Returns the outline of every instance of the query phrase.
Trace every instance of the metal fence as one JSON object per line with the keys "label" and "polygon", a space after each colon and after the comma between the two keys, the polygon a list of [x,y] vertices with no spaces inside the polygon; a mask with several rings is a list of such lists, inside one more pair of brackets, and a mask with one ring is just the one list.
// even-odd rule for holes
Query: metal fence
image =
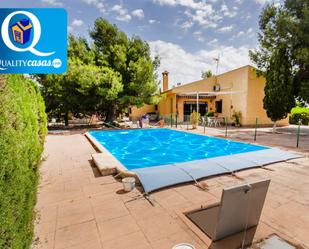
{"label": "metal fence", "polygon": [[[273,142],[274,146],[279,146],[284,145],[288,143],[290,147],[303,148],[307,149],[309,146],[309,126],[300,124],[301,122],[296,126],[291,127],[292,131],[284,131],[288,128],[277,127],[276,132],[271,132],[272,127],[267,127],[259,125],[259,119],[260,118],[256,117],[254,126],[246,127],[239,128],[231,125],[231,120],[227,117],[221,117],[217,123],[212,121],[209,117],[203,116],[205,117],[201,117],[198,123],[198,128],[205,134],[209,132],[208,128],[215,128],[221,133],[219,133],[222,137],[242,140],[255,142],[259,143],[260,142],[264,144],[265,140],[270,140],[267,142]],[[192,124],[191,124],[189,115],[181,117],[175,114],[171,114],[167,115],[162,115],[158,118],[161,120],[164,120],[164,126],[173,128],[189,130],[193,128]],[[280,136],[284,138],[281,143]]]}

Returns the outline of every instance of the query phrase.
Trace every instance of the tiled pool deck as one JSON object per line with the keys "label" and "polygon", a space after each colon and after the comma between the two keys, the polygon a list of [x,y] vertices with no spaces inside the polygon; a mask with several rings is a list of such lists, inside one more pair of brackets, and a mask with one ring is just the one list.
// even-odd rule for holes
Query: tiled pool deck
{"label": "tiled pool deck", "polygon": [[262,179],[268,177],[272,179],[259,226],[255,234],[254,240],[258,240],[270,234],[275,233],[292,242],[301,245],[305,248],[309,248],[309,158],[296,159],[286,163],[278,163],[268,167],[274,171],[262,169],[251,169],[237,173],[244,180],[229,176],[221,176],[204,180],[209,186],[209,191],[203,191],[191,184],[182,185],[156,192],[151,195],[154,206],[140,196],[140,192],[136,190],[130,193],[123,193],[121,183],[116,181],[113,177],[101,177],[91,163],[91,154],[96,152],[84,136],[77,134],[75,135],[66,135],[48,136],[45,151],[46,158],[41,167],[41,182],[39,187],[38,202],[36,207],[38,214],[38,219],[35,227],[36,237],[33,248],[66,249],[144,249],[148,248],[159,249],[171,249],[175,244],[183,242],[191,243],[197,248],[231,248],[231,244],[237,238],[231,238],[212,245],[208,239],[198,237],[183,221],[178,211],[220,201],[222,188],[248,181]]}

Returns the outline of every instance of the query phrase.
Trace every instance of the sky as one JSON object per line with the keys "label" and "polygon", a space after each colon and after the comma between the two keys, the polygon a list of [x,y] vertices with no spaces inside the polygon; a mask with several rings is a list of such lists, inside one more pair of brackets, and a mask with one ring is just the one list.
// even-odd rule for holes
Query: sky
{"label": "sky", "polygon": [[88,32],[92,29],[95,19],[101,17],[116,25],[129,36],[136,35],[149,43],[152,55],[159,55],[161,59],[161,65],[159,69],[159,75],[166,69],[169,73],[170,84],[175,85],[179,83],[183,84],[201,79],[201,70],[211,70],[216,73],[216,63],[214,59],[220,57],[218,73],[222,73],[251,63],[248,54],[248,50],[257,48],[258,19],[261,11],[266,4],[272,2],[279,4],[281,0],[204,0],[200,1],[192,0],[26,0],[0,1],[0,8],[53,7],[65,8],[68,13],[68,31],[72,34],[89,38]]}

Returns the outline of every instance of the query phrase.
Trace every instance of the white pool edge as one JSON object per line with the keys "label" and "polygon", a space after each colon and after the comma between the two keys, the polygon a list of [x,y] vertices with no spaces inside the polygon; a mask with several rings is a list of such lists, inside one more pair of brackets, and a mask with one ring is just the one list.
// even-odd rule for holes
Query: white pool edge
{"label": "white pool edge", "polygon": [[88,132],[87,132],[84,134],[89,141],[102,153],[103,153],[109,157],[111,157],[117,161],[118,163],[117,167],[117,171],[120,176],[125,177],[131,176],[135,177],[137,176],[134,172],[130,171],[114,156],[101,144]]}

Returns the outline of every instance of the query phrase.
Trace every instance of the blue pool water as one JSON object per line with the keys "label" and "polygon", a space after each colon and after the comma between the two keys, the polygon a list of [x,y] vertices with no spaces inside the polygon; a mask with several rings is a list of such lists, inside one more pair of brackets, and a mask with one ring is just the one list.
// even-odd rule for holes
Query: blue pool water
{"label": "blue pool water", "polygon": [[184,132],[167,129],[138,129],[136,130],[93,131],[88,133],[108,150],[129,170],[140,168],[150,167],[189,161],[216,157],[236,154],[266,149],[268,148],[260,146],[223,139]]}

